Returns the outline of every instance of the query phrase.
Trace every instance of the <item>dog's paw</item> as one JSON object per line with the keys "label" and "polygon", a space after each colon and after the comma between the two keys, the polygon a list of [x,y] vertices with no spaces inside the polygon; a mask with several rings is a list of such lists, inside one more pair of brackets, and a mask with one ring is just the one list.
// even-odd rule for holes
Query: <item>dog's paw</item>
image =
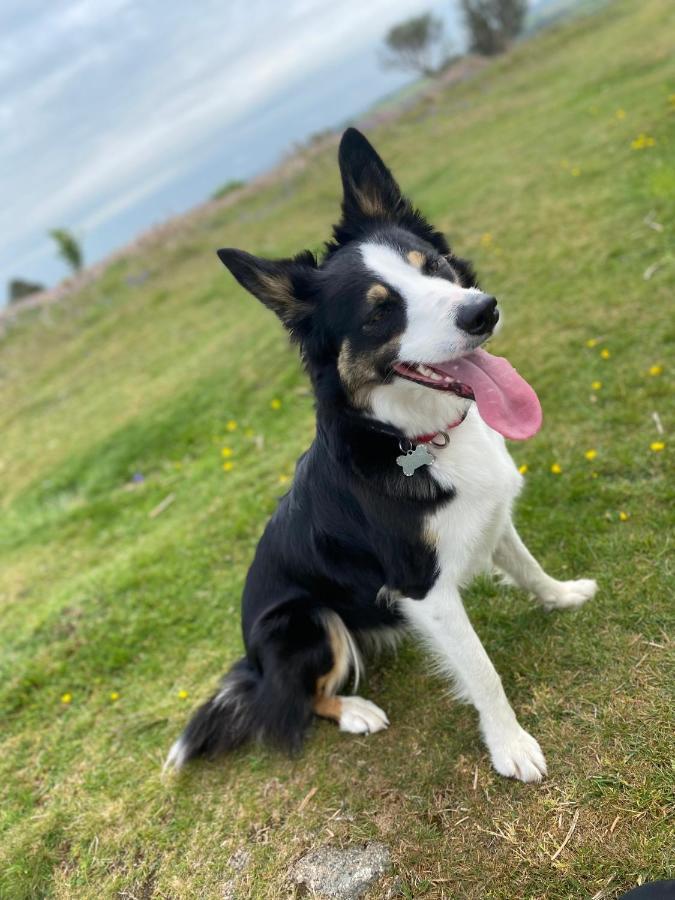
{"label": "dog's paw", "polygon": [[550,610],[555,609],[575,608],[582,605],[596,594],[597,584],[595,580],[589,579],[579,579],[561,582],[556,582],[554,587],[542,593],[539,597],[540,602],[543,607]]}
{"label": "dog's paw", "polygon": [[370,701],[357,696],[341,697],[341,710],[339,722],[339,727],[341,731],[360,734],[370,734],[387,728],[390,722],[383,710]]}
{"label": "dog's paw", "polygon": [[517,730],[512,734],[498,740],[489,741],[488,747],[492,763],[497,772],[503,776],[516,778],[526,783],[540,782],[547,773],[546,761],[538,742],[527,732],[518,725]]}

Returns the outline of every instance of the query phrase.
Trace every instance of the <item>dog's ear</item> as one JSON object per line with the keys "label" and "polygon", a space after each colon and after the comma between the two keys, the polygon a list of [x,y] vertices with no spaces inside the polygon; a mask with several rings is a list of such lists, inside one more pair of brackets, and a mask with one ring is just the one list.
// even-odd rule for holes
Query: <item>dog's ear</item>
{"label": "dog's ear", "polygon": [[220,259],[244,288],[260,300],[277,315],[294,337],[302,338],[314,311],[313,288],[317,267],[315,258],[311,252],[306,251],[291,259],[271,260],[258,257],[237,249],[225,248],[217,251]]}
{"label": "dog's ear", "polygon": [[339,224],[334,227],[333,232],[336,245],[343,245],[353,240],[361,238],[379,224],[393,224],[408,230],[435,246],[439,253],[444,254],[449,252],[448,244],[442,234],[434,229],[402,193],[396,180],[368,140],[356,129],[348,128],[341,139],[338,157],[343,187],[342,218]]}
{"label": "dog's ear", "polygon": [[343,135],[340,143],[338,158],[343,187],[343,217],[345,222],[354,222],[360,219],[390,221],[395,220],[404,202],[399,186],[378,154],[363,134],[354,128],[348,128]]}

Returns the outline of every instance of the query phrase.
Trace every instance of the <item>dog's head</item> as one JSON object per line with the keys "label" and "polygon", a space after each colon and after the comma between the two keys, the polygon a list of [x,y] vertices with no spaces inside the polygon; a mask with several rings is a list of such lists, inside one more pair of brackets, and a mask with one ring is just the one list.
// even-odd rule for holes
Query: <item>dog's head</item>
{"label": "dog's head", "polygon": [[483,368],[477,349],[493,332],[499,319],[496,299],[478,289],[471,265],[452,254],[445,238],[428,223],[403,194],[388,168],[362,134],[351,128],[344,133],[338,154],[343,187],[342,216],[320,264],[309,251],[286,260],[265,260],[236,249],[220,249],[219,257],[243,286],[277,314],[301,349],[321,402],[323,397],[417,434],[445,426],[474,399],[473,370]]}

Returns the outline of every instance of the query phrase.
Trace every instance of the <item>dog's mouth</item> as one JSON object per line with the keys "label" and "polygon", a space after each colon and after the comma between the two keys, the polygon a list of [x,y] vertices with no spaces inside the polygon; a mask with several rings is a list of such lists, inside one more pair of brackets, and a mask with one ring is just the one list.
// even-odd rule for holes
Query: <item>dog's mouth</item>
{"label": "dog's mouth", "polygon": [[508,438],[519,440],[525,439],[535,434],[541,426],[542,414],[540,403],[534,390],[505,359],[478,349],[462,357],[432,364],[397,362],[393,367],[395,374],[402,378],[441,391],[451,392],[462,398],[475,401],[482,419],[492,428]]}
{"label": "dog's mouth", "polygon": [[431,365],[408,363],[394,363],[393,369],[398,376],[437,390],[451,392],[465,399],[471,400],[475,399],[473,392],[469,386],[456,380],[441,370]]}

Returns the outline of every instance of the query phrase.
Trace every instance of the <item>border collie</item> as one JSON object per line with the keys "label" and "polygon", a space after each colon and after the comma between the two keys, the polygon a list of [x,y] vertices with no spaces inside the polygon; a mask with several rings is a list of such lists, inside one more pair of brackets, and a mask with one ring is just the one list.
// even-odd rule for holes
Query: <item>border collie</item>
{"label": "border collie", "polygon": [[496,299],[480,290],[470,263],[454,255],[446,241],[411,204],[364,135],[350,127],[342,137],[338,156],[343,187],[342,216],[319,262],[310,251],[274,262],[236,249],[222,249],[217,254],[241,285],[277,314],[299,348],[316,396],[316,438],[298,463],[292,488],[281,500],[258,545],[243,593],[243,631],[246,654],[225,676],[218,691],[198,709],[168,755],[167,766],[179,769],[191,758],[232,750],[253,737],[289,751],[298,750],[314,715],[334,720],[344,732],[372,734],[388,727],[387,714],[368,699],[339,693],[351,674],[357,687],[364,651],[410,632],[423,642],[452,681],[457,697],[474,704],[494,769],[503,775],[534,783],[547,773],[539,743],[520,726],[498,676],[463,607],[460,591],[478,573],[497,568],[547,609],[577,607],[596,593],[593,580],[558,581],[546,574],[524,545],[512,522],[512,508],[523,480],[505,447],[504,437],[523,440],[538,431],[542,414],[535,392],[506,361],[479,348],[494,332],[500,317]]}

